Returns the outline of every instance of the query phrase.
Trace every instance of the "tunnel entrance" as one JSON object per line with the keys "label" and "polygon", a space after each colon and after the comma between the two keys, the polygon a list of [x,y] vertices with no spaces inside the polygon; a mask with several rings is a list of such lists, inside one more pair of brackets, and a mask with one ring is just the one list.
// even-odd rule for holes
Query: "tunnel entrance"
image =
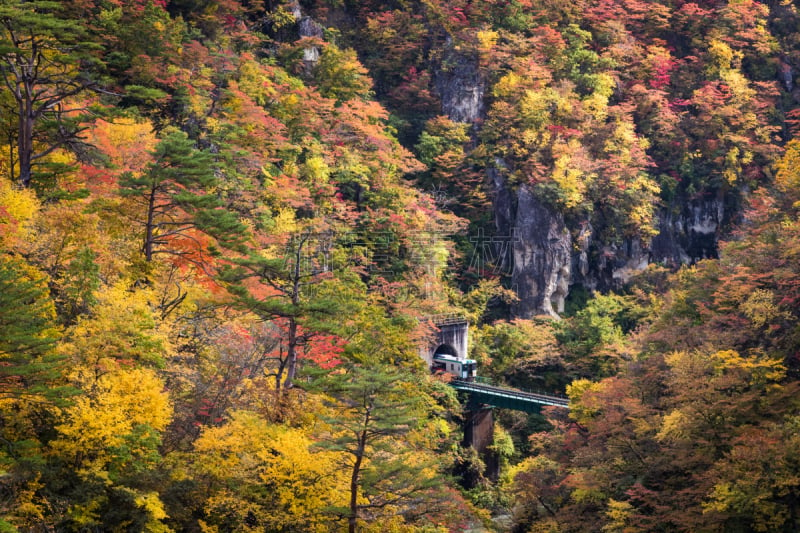
{"label": "tunnel entrance", "polygon": [[434,357],[441,355],[447,355],[452,356],[458,358],[459,355],[457,350],[449,344],[440,344],[434,352]]}

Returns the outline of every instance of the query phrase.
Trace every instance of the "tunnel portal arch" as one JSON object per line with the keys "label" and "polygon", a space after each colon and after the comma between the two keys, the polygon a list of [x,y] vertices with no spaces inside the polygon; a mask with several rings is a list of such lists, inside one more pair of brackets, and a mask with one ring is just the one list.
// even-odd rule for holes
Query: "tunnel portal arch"
{"label": "tunnel portal arch", "polygon": [[434,354],[445,354],[453,356],[460,360],[464,360],[468,358],[468,321],[462,317],[451,315],[429,317],[428,320],[435,326],[437,330],[433,336],[420,346],[420,355],[431,367]]}
{"label": "tunnel portal arch", "polygon": [[453,356],[459,358],[459,354],[457,349],[452,346],[445,343],[438,346],[433,352],[433,356],[440,355],[448,355]]}

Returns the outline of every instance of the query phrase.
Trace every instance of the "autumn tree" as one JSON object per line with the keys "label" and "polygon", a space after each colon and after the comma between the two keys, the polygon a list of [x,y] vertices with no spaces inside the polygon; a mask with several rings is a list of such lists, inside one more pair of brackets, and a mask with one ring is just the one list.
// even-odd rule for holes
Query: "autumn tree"
{"label": "autumn tree", "polygon": [[562,389],[564,381],[570,379],[565,374],[565,363],[563,359],[563,349],[556,340],[556,326],[551,320],[545,319],[524,320],[518,318],[512,322],[498,321],[490,325],[482,325],[473,338],[472,358],[478,359],[482,368],[481,375],[488,377],[499,378],[517,386],[529,389],[558,391]]}
{"label": "autumn tree", "polygon": [[798,418],[790,415],[784,421],[773,423],[761,430],[749,430],[731,441],[731,448],[723,460],[717,462],[711,471],[715,484],[710,494],[703,503],[704,510],[710,513],[724,513],[728,517],[725,523],[727,529],[739,528],[754,531],[790,531],[800,527],[800,485],[793,472],[797,471],[798,434],[797,430]]}
{"label": "autumn tree", "polygon": [[312,436],[305,427],[293,427],[270,423],[253,411],[233,411],[226,422],[218,427],[205,427],[197,440],[189,457],[193,477],[203,482],[198,484],[189,504],[197,507],[194,515],[200,517],[203,523],[220,531],[233,531],[258,527],[272,531],[323,531],[329,522],[327,508],[344,502],[343,476],[336,471],[335,454],[328,452],[314,453]]}
{"label": "autumn tree", "polygon": [[282,247],[263,250],[253,250],[245,257],[234,259],[233,265],[222,271],[221,278],[234,297],[234,306],[254,314],[262,320],[274,322],[279,333],[279,341],[273,350],[275,388],[279,392],[293,387],[302,351],[321,330],[330,327],[346,298],[337,299],[336,295],[318,290],[328,280],[332,282],[332,272],[327,270],[330,266],[320,262],[326,252],[325,248],[331,244],[330,235],[321,234],[308,229],[287,239]]}
{"label": "autumn tree", "polygon": [[161,442],[161,434],[169,422],[172,411],[168,394],[164,389],[164,382],[149,368],[106,368],[102,373],[85,373],[76,380],[86,390],[86,394],[75,400],[74,404],[65,410],[63,422],[56,426],[57,436],[49,444],[56,477],[68,482],[61,484],[61,496],[69,499],[71,505],[60,527],[71,530],[93,527],[113,528],[135,525],[143,530],[164,531],[163,519],[167,517],[158,493],[154,488],[152,478],[161,459],[158,449]]}
{"label": "autumn tree", "polygon": [[87,128],[83,121],[87,109],[75,98],[90,89],[98,87],[98,79],[93,73],[95,60],[91,54],[98,47],[87,39],[86,26],[79,21],[63,17],[63,3],[43,0],[31,1],[7,0],[0,3],[0,70],[5,92],[11,94],[15,109],[7,111],[15,117],[16,127],[16,178],[23,187],[29,187],[34,176],[34,168],[54,151],[79,141],[80,133]]}
{"label": "autumn tree", "polygon": [[324,49],[314,69],[315,81],[320,92],[324,96],[341,102],[357,98],[367,99],[372,81],[367,75],[367,71],[358,61],[355,51],[351,49],[347,50],[341,50],[334,45],[328,45]]}
{"label": "autumn tree", "polygon": [[328,433],[321,435],[320,450],[336,453],[338,465],[348,479],[347,504],[331,510],[342,520],[346,521],[349,533],[356,533],[364,523],[375,523],[397,514],[411,521],[429,511],[436,500],[430,490],[442,481],[436,466],[422,450],[415,449],[413,439],[415,430],[425,425],[425,394],[410,376],[398,371],[352,365],[345,370],[333,373],[311,385],[312,389],[319,388],[332,398],[331,405],[333,415],[321,417],[328,423]]}
{"label": "autumn tree", "polygon": [[[230,245],[242,239],[243,227],[233,214],[222,209],[222,203],[215,193],[214,188],[218,182],[210,152],[197,149],[185,133],[173,129],[165,135],[152,154],[153,161],[142,174],[126,173],[120,181],[122,195],[132,198],[144,211],[138,223],[144,226],[144,233],[142,250],[148,263],[157,254],[183,255],[194,261],[202,261],[204,249],[195,232],[199,232],[216,238]],[[192,259],[193,254],[201,259]]]}

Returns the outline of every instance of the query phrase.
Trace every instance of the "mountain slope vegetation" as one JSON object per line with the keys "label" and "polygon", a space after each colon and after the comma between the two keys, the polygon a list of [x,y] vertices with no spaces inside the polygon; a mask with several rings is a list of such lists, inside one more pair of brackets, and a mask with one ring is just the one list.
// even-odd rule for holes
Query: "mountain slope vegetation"
{"label": "mountain slope vegetation", "polygon": [[[800,146],[797,139],[800,20],[793,2],[720,1],[351,0],[0,0],[0,531],[348,531],[445,532],[477,526],[521,532],[614,531],[795,531],[800,525],[800,482],[797,478],[800,364]],[[419,349],[435,332],[430,316],[455,312],[471,322],[471,352],[483,375],[505,384],[569,394],[570,408],[531,416],[500,410],[488,458],[461,444],[462,399],[419,358]],[[576,267],[561,316],[522,316],[505,225],[500,196],[523,191],[564,223]],[[665,221],[712,199],[722,212],[708,242],[621,277],[612,262],[625,248],[646,248],[665,235]],[[501,464],[497,480],[487,464]]]}

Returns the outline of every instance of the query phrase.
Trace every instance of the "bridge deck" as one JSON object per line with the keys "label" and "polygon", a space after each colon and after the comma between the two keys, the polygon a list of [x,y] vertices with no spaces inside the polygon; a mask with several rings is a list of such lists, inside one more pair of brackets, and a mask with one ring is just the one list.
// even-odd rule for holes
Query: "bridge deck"
{"label": "bridge deck", "polygon": [[515,409],[530,412],[539,412],[542,406],[552,406],[564,408],[568,408],[568,399],[563,397],[555,396],[484,384],[459,380],[454,380],[450,383],[455,389],[469,393],[471,403],[491,405],[495,407]]}
{"label": "bridge deck", "polygon": [[429,321],[436,326],[442,326],[460,324],[469,324],[466,318],[459,314],[451,313],[449,314],[443,314],[426,316],[420,319],[422,321]]}

